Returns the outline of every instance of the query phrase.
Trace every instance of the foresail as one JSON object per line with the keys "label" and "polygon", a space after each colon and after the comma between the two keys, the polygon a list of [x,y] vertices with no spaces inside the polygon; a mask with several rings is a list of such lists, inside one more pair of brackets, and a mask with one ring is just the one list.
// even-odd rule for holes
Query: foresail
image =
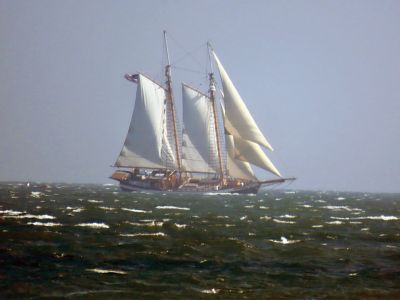
{"label": "foresail", "polygon": [[266,170],[280,177],[282,177],[280,173],[267,156],[258,144],[248,140],[244,140],[240,138],[234,138],[235,156],[236,159],[253,164]]}
{"label": "foresail", "polygon": [[214,57],[218,67],[221,78],[223,88],[225,108],[226,113],[225,118],[225,126],[233,136],[254,142],[263,146],[271,150],[273,150],[263,134],[258,127],[241,97],[221,63],[215,53],[213,52]]}
{"label": "foresail", "polygon": [[130,167],[157,168],[161,168],[165,167],[165,163],[162,158],[163,140],[165,140],[164,126],[165,122],[165,107],[164,102],[166,97],[164,88],[154,82],[142,74],[138,74],[138,83],[136,95],[135,105],[130,125],[126,139],[120,154],[116,162],[115,166]]}
{"label": "foresail", "polygon": [[215,129],[210,120],[213,120],[212,111],[209,98],[205,95],[187,85],[183,84],[182,89],[183,117],[184,129],[182,150],[183,154],[182,163],[184,170],[192,172],[203,172],[212,173],[216,172],[216,164],[218,160],[216,144],[212,142],[215,138]]}
{"label": "foresail", "polygon": [[228,175],[235,178],[238,178],[250,180],[257,180],[257,179],[249,163],[239,160],[235,159],[234,138],[232,135],[226,133],[225,136],[225,141],[227,149],[227,165]]}

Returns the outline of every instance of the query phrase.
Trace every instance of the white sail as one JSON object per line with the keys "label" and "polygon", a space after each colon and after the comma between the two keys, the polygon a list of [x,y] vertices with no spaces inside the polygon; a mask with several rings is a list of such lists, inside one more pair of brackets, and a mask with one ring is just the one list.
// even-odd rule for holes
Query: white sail
{"label": "white sail", "polygon": [[183,112],[183,121],[185,129],[183,136],[183,144],[182,148],[183,156],[182,163],[184,170],[192,172],[216,172],[215,167],[218,160],[216,143],[212,142],[215,138],[215,128],[212,126],[213,114],[209,98],[205,95],[187,85],[183,84],[182,86]]}
{"label": "white sail", "polygon": [[115,166],[132,167],[155,168],[161,168],[165,167],[165,163],[162,158],[163,139],[165,140],[164,130],[165,124],[165,105],[166,93],[165,89],[148,78],[139,73],[137,83],[138,83],[136,95],[135,105],[128,133],[124,145],[116,162]]}
{"label": "white sail", "polygon": [[244,140],[240,138],[234,138],[235,156],[236,159],[253,164],[266,170],[280,177],[282,177],[280,173],[272,163],[258,144],[248,140]]}
{"label": "white sail", "polygon": [[271,150],[273,150],[263,134],[258,127],[241,97],[228,75],[215,53],[213,52],[214,57],[218,67],[221,78],[223,89],[225,108],[226,112],[225,121],[225,126],[234,137],[238,137],[242,139],[251,141],[261,145]]}
{"label": "white sail", "polygon": [[226,133],[225,136],[225,140],[227,151],[227,163],[228,175],[235,178],[238,178],[250,180],[257,180],[257,179],[249,163],[239,160],[235,159],[234,137],[231,135]]}

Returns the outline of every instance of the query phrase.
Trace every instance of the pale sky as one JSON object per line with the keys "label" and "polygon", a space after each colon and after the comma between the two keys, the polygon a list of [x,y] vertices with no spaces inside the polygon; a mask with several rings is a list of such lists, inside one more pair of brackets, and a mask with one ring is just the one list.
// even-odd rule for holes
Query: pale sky
{"label": "pale sky", "polygon": [[[202,74],[184,71],[179,67],[204,72],[206,67],[205,43],[210,40],[215,50],[259,125],[276,151],[268,155],[283,175],[299,178],[289,187],[296,189],[359,191],[375,192],[400,192],[400,1],[234,1],[230,0],[212,1],[102,1],[98,0],[76,1],[39,0],[35,1],[0,0],[0,181],[14,180],[27,181],[105,183],[113,171],[110,167],[120,151],[129,125],[134,103],[135,86],[123,78],[123,74],[142,71],[162,81],[162,30],[168,30],[170,37],[170,48],[177,102],[180,106],[180,80],[194,84],[206,91]],[[260,177],[265,180],[274,176],[261,172]]]}

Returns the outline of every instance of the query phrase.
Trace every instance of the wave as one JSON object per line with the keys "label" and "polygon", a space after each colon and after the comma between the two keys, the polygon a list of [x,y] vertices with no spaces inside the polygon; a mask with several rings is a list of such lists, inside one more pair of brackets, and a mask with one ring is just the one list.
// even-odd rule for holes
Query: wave
{"label": "wave", "polygon": [[279,218],[290,218],[291,219],[292,218],[296,218],[296,216],[287,214],[279,216]]}
{"label": "wave", "polygon": [[127,274],[127,272],[119,270],[106,269],[102,269],[97,268],[93,269],[86,269],[86,271],[98,273],[103,274],[116,274],[123,275]]}
{"label": "wave", "polygon": [[108,211],[112,211],[116,209],[111,207],[110,207],[101,206],[98,208]]}
{"label": "wave", "polygon": [[86,209],[83,207],[68,207],[70,206],[66,207],[67,210],[71,210],[71,212],[76,213],[78,213],[83,211]]}
{"label": "wave", "polygon": [[120,236],[127,237],[150,237],[154,236],[159,237],[163,237],[168,236],[165,233],[161,232],[157,232],[155,233],[142,233],[126,234],[120,234]]}
{"label": "wave", "polygon": [[289,240],[285,237],[283,236],[282,235],[280,240],[274,240],[270,239],[269,241],[275,243],[287,245],[285,244],[292,244],[297,243],[302,241],[300,240]]}
{"label": "wave", "polygon": [[340,225],[344,223],[340,221],[332,221],[330,222],[324,222],[327,224],[336,225]]}
{"label": "wave", "polygon": [[129,224],[134,226],[149,227],[159,227],[163,226],[164,222],[158,222],[154,220],[152,221],[143,223],[131,222],[127,221],[124,223]]}
{"label": "wave", "polygon": [[133,212],[138,213],[152,213],[152,211],[149,211],[137,209],[121,208],[121,210]]}
{"label": "wave", "polygon": [[187,224],[182,224],[174,223],[174,227],[175,226],[180,229],[183,229],[187,227]]}
{"label": "wave", "polygon": [[51,227],[58,226],[62,226],[62,224],[60,223],[46,222],[48,223],[38,222],[28,222],[27,225],[40,226]]}
{"label": "wave", "polygon": [[4,218],[24,219],[55,219],[55,217],[50,215],[45,214],[43,215],[36,215],[21,213],[23,214],[12,214],[1,216]]}
{"label": "wave", "polygon": [[163,209],[178,210],[185,210],[187,211],[191,209],[186,207],[170,206],[156,206],[156,209]]}
{"label": "wave", "polygon": [[92,223],[83,223],[77,224],[74,226],[84,227],[95,228],[95,229],[102,228],[107,229],[110,227],[106,224],[104,223],[100,223],[94,222]]}
{"label": "wave", "polygon": [[324,208],[336,211],[340,211],[344,210],[346,211],[350,211],[365,212],[362,209],[358,208],[353,208],[346,206],[334,206],[330,205],[329,206],[325,206],[321,207]]}
{"label": "wave", "polygon": [[372,216],[354,217],[335,217],[331,216],[330,218],[332,219],[343,220],[367,220],[365,219],[375,220],[392,221],[399,220],[399,217],[393,216],[388,216],[383,215],[379,216]]}
{"label": "wave", "polygon": [[297,222],[291,221],[286,221],[277,219],[273,219],[274,222],[279,223],[290,224],[294,224]]}
{"label": "wave", "polygon": [[4,214],[12,216],[15,215],[25,214],[27,212],[25,211],[23,212],[11,210],[0,210],[0,214]]}
{"label": "wave", "polygon": [[38,192],[32,191],[30,195],[31,197],[35,198],[39,198],[45,194],[41,192]]}
{"label": "wave", "polygon": [[89,199],[91,200],[87,200],[88,202],[93,203],[103,203],[103,201],[99,200]]}

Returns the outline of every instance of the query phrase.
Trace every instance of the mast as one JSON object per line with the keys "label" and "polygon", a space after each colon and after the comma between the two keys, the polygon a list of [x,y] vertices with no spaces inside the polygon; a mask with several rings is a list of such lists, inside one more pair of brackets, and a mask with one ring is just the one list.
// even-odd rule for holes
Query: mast
{"label": "mast", "polygon": [[220,177],[221,181],[224,181],[224,174],[222,158],[221,151],[221,146],[220,142],[219,129],[217,117],[217,113],[215,95],[215,91],[216,91],[214,75],[212,66],[211,55],[210,50],[211,52],[211,46],[209,42],[207,42],[208,52],[210,64],[210,71],[209,75],[210,89],[209,89],[211,104],[212,102],[212,107],[214,119],[214,123],[216,135],[217,149],[218,159],[219,165]]}
{"label": "mast", "polygon": [[172,119],[174,132],[174,136],[176,155],[177,162],[179,174],[181,171],[181,162],[179,150],[178,134],[176,118],[176,114],[175,107],[173,99],[172,85],[171,76],[171,71],[170,58],[169,56],[167,40],[166,31],[164,30],[163,32],[164,36],[164,40],[167,57],[167,64],[165,67],[166,84],[167,98],[167,102],[170,104],[171,108]]}

